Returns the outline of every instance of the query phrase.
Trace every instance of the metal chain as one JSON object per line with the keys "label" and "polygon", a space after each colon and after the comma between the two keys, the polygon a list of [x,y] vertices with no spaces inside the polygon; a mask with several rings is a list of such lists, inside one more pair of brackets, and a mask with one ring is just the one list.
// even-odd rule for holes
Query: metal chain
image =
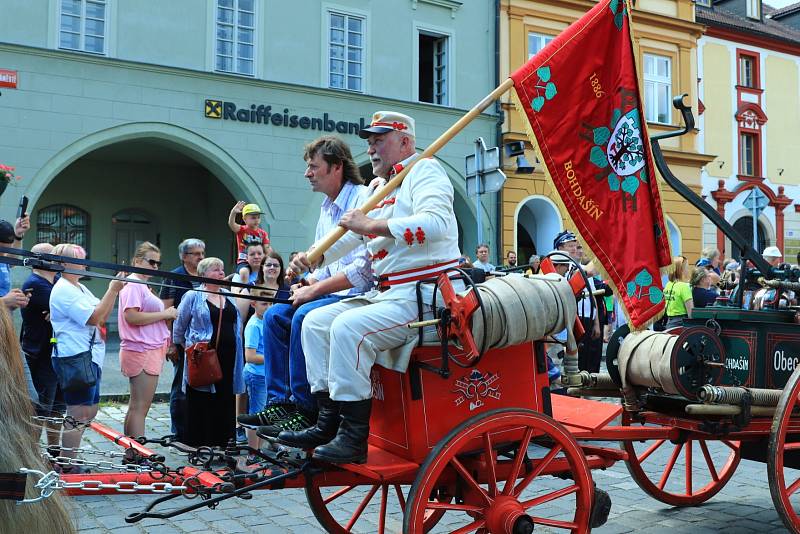
{"label": "metal chain", "polygon": [[158,494],[162,493],[185,492],[189,487],[184,485],[174,485],[168,482],[155,482],[151,484],[139,484],[133,481],[125,481],[114,483],[105,483],[95,480],[86,480],[79,482],[64,482],[56,471],[51,471],[47,473],[37,470],[21,468],[20,473],[39,475],[39,479],[34,486],[40,493],[38,497],[18,501],[17,504],[28,504],[38,502],[51,496],[56,490],[75,489],[90,492],[95,492],[103,490],[114,490],[120,493],[132,493],[140,491],[145,491]]}
{"label": "metal chain", "polygon": [[68,416],[60,417],[32,416],[33,420],[61,425],[69,429],[76,429],[89,427],[93,421],[93,420],[82,422],[77,421],[74,417],[67,415]]}
{"label": "metal chain", "polygon": [[133,464],[116,464],[110,461],[97,461],[95,462],[78,458],[73,458],[62,456],[53,457],[48,454],[44,453],[43,456],[52,462],[59,465],[78,466],[83,466],[103,470],[107,470],[111,471],[120,470],[127,472],[133,472],[140,473],[153,471],[153,467]]}
{"label": "metal chain", "polygon": [[[124,458],[127,453],[115,451],[106,451],[97,449],[83,448],[79,447],[73,448],[57,446],[53,446],[52,448],[60,450],[62,452],[68,452],[81,453],[109,457],[115,457]],[[42,446],[43,451],[47,457],[53,457],[45,450],[51,446]]]}
{"label": "metal chain", "polygon": [[188,489],[186,485],[174,485],[168,482],[155,482],[151,484],[139,484],[133,481],[125,481],[114,483],[104,483],[94,480],[86,480],[79,482],[64,482],[59,479],[55,489],[77,489],[85,491],[100,491],[106,489],[112,489],[122,493],[131,493],[139,491],[148,491],[154,493],[171,493],[177,491],[183,492]]}

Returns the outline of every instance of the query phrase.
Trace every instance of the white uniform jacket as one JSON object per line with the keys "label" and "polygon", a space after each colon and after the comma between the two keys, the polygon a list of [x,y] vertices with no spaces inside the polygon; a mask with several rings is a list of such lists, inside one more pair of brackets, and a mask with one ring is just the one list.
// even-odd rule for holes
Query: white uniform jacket
{"label": "white uniform jacket", "polygon": [[[373,301],[400,299],[407,300],[416,300],[415,281],[403,281],[412,278],[418,278],[428,274],[433,277],[445,267],[458,266],[459,251],[457,222],[453,208],[454,190],[449,178],[440,163],[433,159],[423,159],[416,162],[400,186],[367,215],[375,219],[387,219],[391,237],[369,235],[365,237],[350,231],[324,253],[323,265],[335,261],[365,242],[375,274],[392,284],[387,291],[365,295]],[[423,292],[423,300],[430,305],[433,286],[426,285]],[[415,155],[395,166],[395,172],[399,172]]]}

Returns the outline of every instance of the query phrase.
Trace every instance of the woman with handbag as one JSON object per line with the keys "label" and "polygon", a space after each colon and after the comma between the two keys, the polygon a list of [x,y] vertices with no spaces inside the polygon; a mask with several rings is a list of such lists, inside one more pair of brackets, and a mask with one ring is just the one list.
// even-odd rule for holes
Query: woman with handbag
{"label": "woman with handbag", "polygon": [[[167,344],[170,334],[166,321],[175,319],[177,312],[174,307],[164,308],[164,304],[147,285],[139,283],[130,283],[122,291],[119,298],[118,317],[119,332],[121,341],[119,357],[121,373],[130,379],[130,399],[124,423],[124,433],[128,436],[137,437],[144,436],[145,428],[145,420],[151,405],[166,356]],[[156,270],[161,266],[160,249],[146,240],[138,246],[132,259],[132,265],[137,268]],[[145,282],[150,279],[150,275],[132,274],[128,278]]]}
{"label": "woman with handbag", "polygon": [[[54,284],[50,297],[50,318],[55,341],[53,349],[52,364],[62,390],[67,408],[67,413],[80,423],[87,423],[95,417],[98,409],[100,384],[105,353],[105,329],[104,324],[113,308],[116,298],[125,285],[123,280],[112,280],[102,298],[98,299],[83,285],[78,282],[81,276],[76,274],[62,273],[61,278]],[[83,259],[87,256],[84,248],[73,244],[59,244],[53,250],[53,254],[72,258]],[[62,446],[73,449],[79,446],[84,427],[79,425],[76,429],[65,428],[62,437]],[[86,270],[84,265],[65,263],[65,267],[74,270]],[[74,457],[75,453],[66,449],[61,455]]]}
{"label": "woman with handbag", "polygon": [[[241,318],[231,293],[212,283],[207,283],[198,288],[206,292],[192,290],[185,294],[178,308],[178,315],[173,325],[173,342],[184,347],[186,355],[183,384],[187,400],[186,444],[193,446],[225,446],[235,435],[235,395],[244,393],[243,364],[243,347],[241,333]],[[197,266],[199,276],[222,281],[225,276],[223,262],[217,258],[210,257],[201,261]]]}

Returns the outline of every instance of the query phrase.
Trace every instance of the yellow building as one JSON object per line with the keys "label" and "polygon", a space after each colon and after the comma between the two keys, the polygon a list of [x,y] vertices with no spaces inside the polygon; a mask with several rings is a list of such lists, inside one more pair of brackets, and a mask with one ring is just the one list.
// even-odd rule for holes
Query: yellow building
{"label": "yellow building", "polygon": [[[632,17],[644,90],[645,112],[651,135],[678,129],[681,119],[670,103],[673,95],[687,93],[693,109],[698,109],[696,44],[703,32],[703,27],[694,21],[694,3],[690,0],[639,0],[635,6]],[[520,174],[512,161],[507,161],[504,170],[509,177],[502,191],[502,250],[517,250],[522,264],[534,253],[543,254],[551,252],[554,235],[564,228],[575,230],[565,213],[559,212],[556,194],[543,172],[543,166],[538,163],[525,133],[524,125],[509,99],[503,102],[505,113],[503,142],[524,141],[527,147],[526,158],[536,166],[532,174]],[[500,47],[501,79],[505,78],[541,49],[556,35],[589,10],[596,3],[589,0],[503,0],[501,8]],[[702,219],[700,213],[680,197],[662,180],[663,203],[674,251],[695,259],[700,254]],[[698,153],[696,132],[662,142],[666,158],[674,174],[697,192],[701,192],[700,169],[712,158]]]}
{"label": "yellow building", "polygon": [[[698,124],[701,130],[699,141],[701,150],[718,156],[704,169],[702,181],[706,198],[751,244],[753,236],[752,212],[745,207],[745,200],[754,190],[762,192],[768,204],[757,220],[757,246],[759,250],[774,245],[783,251],[786,262],[795,263],[800,247],[800,206],[791,204],[800,197],[800,49],[800,2],[777,10],[757,0],[698,0],[697,20],[707,26],[707,33],[698,43],[700,82],[700,98],[705,107]],[[704,232],[704,243],[736,255],[722,234],[707,222]]]}

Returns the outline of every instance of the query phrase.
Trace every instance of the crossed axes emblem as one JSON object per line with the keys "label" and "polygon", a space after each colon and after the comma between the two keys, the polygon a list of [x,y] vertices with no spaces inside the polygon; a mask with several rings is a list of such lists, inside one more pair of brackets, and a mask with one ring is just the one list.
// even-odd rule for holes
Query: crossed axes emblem
{"label": "crossed axes emblem", "polygon": [[482,373],[476,369],[471,372],[469,376],[457,379],[455,382],[456,389],[452,392],[461,394],[455,400],[455,405],[459,406],[469,399],[469,407],[470,411],[481,407],[485,404],[483,399],[488,397],[500,400],[501,394],[499,385],[492,387],[492,385],[500,379],[498,373]]}

